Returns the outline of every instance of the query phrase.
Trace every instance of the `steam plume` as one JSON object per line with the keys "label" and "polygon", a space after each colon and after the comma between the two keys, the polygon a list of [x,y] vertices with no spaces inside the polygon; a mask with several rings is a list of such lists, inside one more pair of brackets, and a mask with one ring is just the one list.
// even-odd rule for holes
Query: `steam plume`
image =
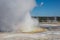
{"label": "steam plume", "polygon": [[[35,0],[0,0],[0,31],[4,31],[4,32],[17,31],[18,30],[20,31],[20,29],[24,29],[27,32],[27,30],[29,31],[31,31],[31,28],[34,25],[34,22],[33,19],[31,18],[31,16],[30,16],[30,11],[36,6]],[[26,29],[28,29],[26,30]],[[30,29],[29,28],[30,28]]]}

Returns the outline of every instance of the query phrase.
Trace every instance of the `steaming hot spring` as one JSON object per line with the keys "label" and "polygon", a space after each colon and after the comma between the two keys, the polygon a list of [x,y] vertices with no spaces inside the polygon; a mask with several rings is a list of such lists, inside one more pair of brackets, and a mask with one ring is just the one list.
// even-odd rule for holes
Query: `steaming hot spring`
{"label": "steaming hot spring", "polygon": [[39,24],[37,20],[32,18],[30,14],[32,10],[36,5],[36,4],[35,0],[0,0],[0,31],[3,32],[42,32],[46,30],[42,28],[38,28],[38,27]]}

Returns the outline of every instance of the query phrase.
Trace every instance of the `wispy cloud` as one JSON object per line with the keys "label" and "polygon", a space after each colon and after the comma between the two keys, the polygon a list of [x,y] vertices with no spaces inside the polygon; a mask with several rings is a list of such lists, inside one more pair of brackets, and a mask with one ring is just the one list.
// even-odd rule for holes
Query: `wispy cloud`
{"label": "wispy cloud", "polygon": [[40,5],[41,8],[44,4],[44,2],[41,2]]}

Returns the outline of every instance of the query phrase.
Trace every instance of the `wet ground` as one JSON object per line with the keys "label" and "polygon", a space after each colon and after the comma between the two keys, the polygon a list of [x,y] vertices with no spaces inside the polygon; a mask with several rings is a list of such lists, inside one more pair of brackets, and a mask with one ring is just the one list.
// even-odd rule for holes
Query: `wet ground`
{"label": "wet ground", "polygon": [[60,40],[60,26],[53,26],[49,27],[44,27],[48,29],[49,30],[45,32],[33,33],[34,34],[30,33],[32,34],[24,33],[0,33],[0,40]]}
{"label": "wet ground", "polygon": [[0,40],[60,40],[60,31],[46,31],[48,32],[37,33],[31,34],[19,33],[0,33]]}

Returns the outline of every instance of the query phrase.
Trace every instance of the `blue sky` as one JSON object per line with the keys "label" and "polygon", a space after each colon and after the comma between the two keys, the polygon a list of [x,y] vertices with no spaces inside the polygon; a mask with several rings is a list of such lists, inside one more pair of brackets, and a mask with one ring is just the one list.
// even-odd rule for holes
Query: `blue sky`
{"label": "blue sky", "polygon": [[60,0],[36,0],[37,5],[32,11],[31,15],[34,16],[60,16]]}

